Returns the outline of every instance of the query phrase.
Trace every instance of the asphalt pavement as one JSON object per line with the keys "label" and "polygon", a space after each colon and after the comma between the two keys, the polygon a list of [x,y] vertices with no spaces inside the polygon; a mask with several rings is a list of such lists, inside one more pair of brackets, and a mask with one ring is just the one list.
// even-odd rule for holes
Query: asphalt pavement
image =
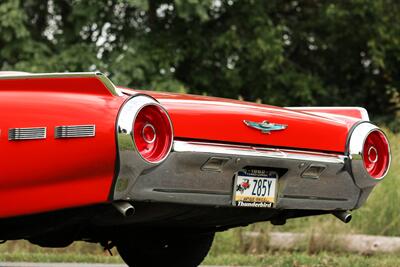
{"label": "asphalt pavement", "polygon": [[16,262],[2,262],[1,264],[0,262],[0,267],[125,267],[128,265],[122,264],[99,264],[79,263],[36,263]]}
{"label": "asphalt pavement", "polygon": [[[0,261],[0,267],[126,267],[126,265],[122,264],[99,264],[79,263],[35,263],[15,262],[5,262],[1,263]],[[203,267],[219,267],[217,266],[200,266]],[[227,267],[229,266],[225,266],[223,267]],[[222,267],[224,266],[219,266]]]}

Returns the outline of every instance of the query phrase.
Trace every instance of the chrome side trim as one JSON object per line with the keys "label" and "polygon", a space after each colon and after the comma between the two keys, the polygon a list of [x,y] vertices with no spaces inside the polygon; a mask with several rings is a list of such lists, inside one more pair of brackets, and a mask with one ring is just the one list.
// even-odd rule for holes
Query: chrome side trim
{"label": "chrome side trim", "polygon": [[55,138],[70,138],[89,137],[94,137],[95,135],[95,125],[76,125],[74,126],[56,126],[55,129]]}
{"label": "chrome side trim", "polygon": [[178,141],[174,141],[173,151],[180,152],[189,152],[206,153],[228,155],[232,155],[254,157],[258,157],[295,160],[308,161],[324,163],[329,163],[344,164],[347,156],[340,154],[333,154],[303,151],[280,149],[274,149],[246,146],[232,145],[208,143]]}
{"label": "chrome side trim", "polygon": [[46,127],[36,127],[34,128],[10,128],[8,131],[8,140],[12,141],[21,140],[29,140],[46,139]]}
{"label": "chrome side trim", "polygon": [[15,71],[0,71],[0,77],[5,76],[16,76],[23,75],[27,75],[31,74],[29,72]]}
{"label": "chrome side trim", "polygon": [[120,96],[124,95],[120,91],[103,73],[99,72],[83,72],[61,73],[39,73],[13,72],[8,72],[0,74],[0,80],[15,79],[23,79],[46,78],[75,78],[90,77],[99,79],[106,87],[111,94],[116,96]]}

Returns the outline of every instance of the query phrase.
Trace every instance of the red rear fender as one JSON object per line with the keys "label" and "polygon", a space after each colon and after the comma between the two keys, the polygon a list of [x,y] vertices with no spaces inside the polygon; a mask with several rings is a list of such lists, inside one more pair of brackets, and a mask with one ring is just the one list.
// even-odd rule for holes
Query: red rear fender
{"label": "red rear fender", "polygon": [[[118,112],[126,97],[118,97],[118,92],[109,80],[102,75],[93,73],[73,74],[23,75],[0,77],[0,217],[16,216],[108,201],[110,191],[115,173],[116,152],[115,125]],[[79,126],[81,136],[68,138],[56,138],[56,127],[67,126],[59,129],[59,134],[63,131],[73,135]],[[24,138],[28,137],[32,140],[8,140],[17,136]],[[28,128],[38,128],[43,130],[37,136],[35,131]]]}

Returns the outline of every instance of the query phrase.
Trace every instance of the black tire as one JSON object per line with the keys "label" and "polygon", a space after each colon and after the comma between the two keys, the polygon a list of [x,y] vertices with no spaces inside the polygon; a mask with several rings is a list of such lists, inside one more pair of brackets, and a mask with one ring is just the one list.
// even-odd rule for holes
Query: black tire
{"label": "black tire", "polygon": [[128,266],[132,267],[153,266],[159,266],[190,267],[194,267],[199,265],[203,261],[211,247],[214,237],[214,233],[199,233],[195,234],[181,233],[168,234],[162,233],[151,233],[147,230],[146,232],[132,235],[128,235],[119,239],[116,243],[117,250],[122,258]]}

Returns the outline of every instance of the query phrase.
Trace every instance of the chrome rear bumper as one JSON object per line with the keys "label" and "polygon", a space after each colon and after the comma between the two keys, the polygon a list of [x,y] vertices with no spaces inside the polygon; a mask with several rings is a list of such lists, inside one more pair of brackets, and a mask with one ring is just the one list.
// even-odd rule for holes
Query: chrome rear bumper
{"label": "chrome rear bumper", "polygon": [[[172,152],[164,163],[137,176],[135,180],[130,182],[130,186],[117,185],[114,200],[121,200],[162,202],[218,206],[232,206],[232,195],[234,184],[234,177],[237,172],[248,166],[257,167],[278,168],[286,171],[278,180],[278,190],[276,208],[281,209],[344,210],[350,210],[360,206],[369,194],[374,184],[369,183],[356,183],[357,179],[368,179],[351,171],[349,156],[337,154],[331,154],[292,150],[269,149],[246,146],[179,141],[175,141]],[[320,174],[310,175],[305,172],[311,166],[317,166],[324,171]],[[360,184],[366,185],[360,189]]]}

